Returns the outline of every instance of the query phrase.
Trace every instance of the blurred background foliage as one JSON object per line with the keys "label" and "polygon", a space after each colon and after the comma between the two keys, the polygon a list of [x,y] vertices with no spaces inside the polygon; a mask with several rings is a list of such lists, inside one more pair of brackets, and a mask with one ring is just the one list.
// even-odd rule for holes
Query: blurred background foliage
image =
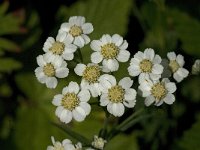
{"label": "blurred background foliage", "polygon": [[[184,55],[186,62],[186,68],[191,72],[191,67],[195,60],[200,57],[200,1],[196,0],[189,1],[185,0],[180,1],[176,0],[113,0],[61,0],[57,1],[33,0],[2,0],[0,4],[0,144],[2,150],[25,150],[29,149],[34,150],[44,150],[47,146],[51,144],[50,136],[54,136],[58,141],[68,137],[68,135],[50,123],[59,121],[54,114],[55,109],[51,103],[53,96],[61,91],[62,88],[71,80],[80,82],[80,79],[72,71],[74,64],[69,65],[71,70],[69,78],[60,80],[58,87],[54,90],[50,90],[36,80],[34,73],[36,66],[36,56],[43,53],[42,48],[45,41],[48,36],[56,36],[59,27],[62,22],[67,21],[70,16],[75,15],[81,15],[86,17],[87,21],[93,23],[95,31],[91,34],[91,39],[98,39],[105,33],[112,34],[117,33],[123,35],[129,43],[129,50],[133,56],[139,50],[143,50],[148,47],[154,48],[156,52],[164,58],[169,51],[175,51]],[[153,113],[153,117],[142,121],[133,126],[126,132],[115,137],[106,147],[107,150],[119,150],[123,149],[132,150],[146,149],[157,150],[199,150],[200,144],[200,83],[200,77],[192,75],[178,85],[178,89],[176,93],[176,101],[172,106],[164,105],[157,107],[152,106],[144,109],[148,113]],[[94,106],[91,113],[84,122],[80,123],[72,122],[69,126],[76,131],[91,139],[102,127],[105,115],[100,107]],[[137,96],[137,106],[132,110],[128,110],[126,114],[121,118],[117,120],[113,118],[110,119],[110,124],[123,121],[129,115],[144,106],[142,97]],[[89,55],[91,51],[88,45],[82,49],[84,62],[86,63],[90,61]],[[114,73],[118,79],[127,74],[126,64],[121,65],[119,72]]]}

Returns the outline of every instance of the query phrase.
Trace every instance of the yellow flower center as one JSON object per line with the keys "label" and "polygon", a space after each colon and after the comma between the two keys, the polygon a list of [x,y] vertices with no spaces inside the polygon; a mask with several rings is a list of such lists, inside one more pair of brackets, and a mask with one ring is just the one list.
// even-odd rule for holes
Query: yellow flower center
{"label": "yellow flower center", "polygon": [[180,67],[176,60],[171,60],[169,64],[169,66],[171,70],[173,73],[177,71]]}
{"label": "yellow flower center", "polygon": [[70,28],[69,32],[73,37],[80,36],[83,32],[83,31],[80,26],[74,25]]}
{"label": "yellow flower center", "polygon": [[165,97],[165,96],[167,93],[167,91],[164,85],[164,83],[160,83],[162,82],[158,83],[157,83],[152,87],[151,92],[154,97],[159,100],[160,100]]}
{"label": "yellow flower center", "polygon": [[60,55],[63,53],[65,47],[64,43],[60,42],[56,41],[58,42],[55,42],[53,43],[51,48],[49,49],[53,54]]}
{"label": "yellow flower center", "polygon": [[105,59],[112,59],[117,57],[115,56],[117,56],[119,52],[119,48],[113,43],[109,43],[104,45],[101,47],[101,53]]}
{"label": "yellow flower center", "polygon": [[67,93],[67,95],[66,93],[62,99],[61,104],[64,108],[69,110],[72,111],[73,110],[79,105],[80,101],[76,94],[74,93]]}
{"label": "yellow flower center", "polygon": [[50,63],[48,63],[43,67],[43,71],[46,76],[50,77],[55,76],[55,70],[54,66]]}
{"label": "yellow flower center", "polygon": [[92,65],[94,66],[87,66],[83,73],[83,78],[90,83],[94,83],[97,82],[100,76],[100,67],[96,65]]}
{"label": "yellow flower center", "polygon": [[109,89],[108,90],[108,97],[111,102],[116,103],[123,102],[125,92],[123,88],[121,86],[117,85],[115,86],[114,86]]}
{"label": "yellow flower center", "polygon": [[151,61],[146,59],[145,59],[141,61],[139,66],[140,66],[141,71],[146,73],[150,73],[152,71],[152,67],[153,65]]}

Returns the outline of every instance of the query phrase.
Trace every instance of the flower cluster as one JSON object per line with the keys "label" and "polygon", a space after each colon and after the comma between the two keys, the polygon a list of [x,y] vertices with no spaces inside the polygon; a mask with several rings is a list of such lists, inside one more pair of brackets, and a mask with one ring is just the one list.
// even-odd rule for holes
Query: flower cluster
{"label": "flower cluster", "polygon": [[[147,107],[154,103],[155,106],[159,106],[164,103],[168,104],[172,104],[175,100],[174,92],[176,91],[176,86],[175,82],[180,82],[188,76],[189,72],[183,67],[185,62],[182,55],[177,55],[173,52],[169,52],[167,55],[168,61],[167,59],[163,59],[150,48],[145,49],[144,52],[139,51],[131,58],[130,62],[128,62],[130,58],[130,53],[127,49],[129,44],[118,34],[111,35],[105,34],[98,40],[90,41],[88,34],[92,33],[93,27],[91,23],[86,23],[84,17],[79,16],[69,17],[69,21],[62,24],[55,39],[53,37],[49,37],[44,44],[43,49],[45,54],[37,56],[37,62],[39,66],[34,70],[38,81],[44,84],[49,88],[56,88],[58,83],[57,78],[66,78],[69,74],[69,69],[67,68],[67,64],[74,60],[75,56],[80,56],[75,54],[75,53],[86,45],[90,43],[90,47],[93,52],[91,55],[91,62],[87,64],[75,61],[76,65],[74,69],[75,74],[81,78],[81,82],[70,81],[68,85],[63,88],[61,93],[54,96],[52,103],[57,107],[55,113],[62,123],[70,123],[73,119],[79,122],[83,121],[90,114],[91,110],[90,101],[91,97],[98,98],[99,106],[106,107],[108,113],[109,113],[116,117],[121,117],[128,108],[133,108],[136,104],[136,99],[137,93],[133,86],[133,78],[138,76],[138,89],[141,94],[141,96],[145,98],[144,103]],[[52,140],[53,146],[49,146],[46,150],[69,150],[82,149],[82,144],[80,143],[74,145],[71,141],[66,139],[62,143],[56,142],[53,137]],[[127,69],[129,74],[118,80],[117,80],[113,73],[119,70],[120,63],[130,63]],[[90,149],[103,149],[106,142],[103,138],[95,136]],[[169,77],[173,74],[173,78]],[[168,74],[165,74],[167,69]]]}

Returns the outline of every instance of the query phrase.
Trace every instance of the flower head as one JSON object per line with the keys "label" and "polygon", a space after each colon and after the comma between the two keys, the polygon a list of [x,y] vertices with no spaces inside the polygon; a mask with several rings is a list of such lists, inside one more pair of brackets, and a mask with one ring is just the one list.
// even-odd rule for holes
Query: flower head
{"label": "flower head", "polygon": [[39,82],[44,83],[45,83],[48,88],[55,88],[57,85],[57,78],[64,78],[68,76],[69,70],[67,67],[67,64],[61,57],[53,55],[51,53],[47,53],[43,55],[39,55],[37,58],[37,62],[39,66],[39,67],[36,68],[35,71],[36,76]]}
{"label": "flower head", "polygon": [[175,100],[175,96],[172,94],[176,91],[176,87],[175,83],[169,81],[169,79],[165,78],[161,80],[163,81],[156,80],[153,81],[149,79],[145,81],[144,81],[140,84],[139,88],[142,92],[142,96],[147,98],[145,100],[145,105],[148,106],[152,104],[153,103],[157,106],[159,106],[164,102],[168,104],[172,104]]}
{"label": "flower head", "polygon": [[67,86],[62,90],[62,94],[55,95],[52,102],[55,106],[57,106],[56,112],[55,112],[62,122],[67,123],[68,123],[74,118],[75,120],[80,122],[84,120],[86,116],[90,113],[91,109],[91,106],[86,102],[88,102],[90,98],[90,94],[88,90],[87,90],[82,89],[81,91],[79,85],[75,82],[73,82],[71,81],[68,86]]}
{"label": "flower head", "polygon": [[187,77],[189,73],[187,69],[183,68],[185,61],[184,62],[184,57],[181,55],[180,54],[176,56],[177,55],[173,52],[169,52],[167,55],[167,56],[169,60],[169,67],[172,73],[173,73],[173,77],[177,82],[181,82],[183,79]]}
{"label": "flower head", "polygon": [[106,72],[110,72],[117,71],[119,67],[119,65],[118,61],[121,62],[127,62],[129,59],[130,55],[129,51],[126,50],[128,46],[128,44],[126,40],[122,40],[124,39],[120,36],[121,35],[115,34],[111,37],[110,35],[106,34],[102,36],[103,37],[99,40],[93,40],[91,43],[91,48],[95,51],[91,56],[91,61],[94,63],[98,63],[102,62],[103,66],[103,71]]}
{"label": "flower head", "polygon": [[198,75],[200,72],[200,59],[197,59],[193,65],[192,68],[192,74]]}
{"label": "flower head", "polygon": [[107,106],[107,111],[115,116],[119,117],[123,115],[125,110],[125,106],[129,108],[133,108],[135,106],[136,100],[136,91],[132,88],[131,87],[133,83],[133,81],[128,77],[126,77],[120,80],[118,84],[117,85],[116,80],[114,76],[105,74],[100,77],[100,82],[102,89],[102,94],[100,98],[100,105],[103,106]]}
{"label": "flower head", "polygon": [[94,141],[92,142],[92,146],[93,146],[98,149],[101,150],[103,150],[104,146],[107,141],[102,138],[95,135],[94,137]]}
{"label": "flower head", "polygon": [[72,142],[70,140],[66,139],[62,141],[62,143],[58,141],[55,141],[54,137],[52,136],[51,138],[53,146],[49,146],[48,145],[47,150],[70,150],[66,148],[69,146],[67,145],[71,145]]}
{"label": "flower head", "polygon": [[139,74],[139,83],[140,83],[146,79],[150,78],[150,79],[154,80],[158,80],[160,78],[163,71],[163,66],[159,63],[161,63],[161,57],[159,55],[155,55],[154,49],[148,48],[143,52],[138,52],[133,56],[135,57],[131,59],[130,66],[128,67],[128,71],[130,76],[138,76]]}
{"label": "flower head", "polygon": [[85,89],[88,89],[91,93],[93,97],[98,97],[96,96],[100,95],[99,79],[101,75],[101,68],[98,64],[90,63],[86,65],[84,64],[79,63],[81,64],[77,64],[77,65],[74,69],[75,73],[80,76],[82,76],[81,87]]}
{"label": "flower head", "polygon": [[66,38],[70,40],[69,41],[73,42],[73,44],[74,44],[81,48],[82,47],[90,42],[90,38],[87,35],[91,33],[93,31],[93,27],[91,23],[85,23],[85,17],[79,16],[74,16],[69,18],[69,22],[62,23],[60,29],[59,28],[59,33],[63,33],[68,37]]}
{"label": "flower head", "polygon": [[77,49],[77,46],[74,45],[70,43],[72,41],[69,41],[64,33],[59,33],[56,38],[56,40],[52,37],[48,37],[45,43],[44,44],[43,49],[45,52],[49,52],[53,54],[53,55],[57,55],[62,57],[63,59],[68,60],[72,60],[74,57],[74,53]]}

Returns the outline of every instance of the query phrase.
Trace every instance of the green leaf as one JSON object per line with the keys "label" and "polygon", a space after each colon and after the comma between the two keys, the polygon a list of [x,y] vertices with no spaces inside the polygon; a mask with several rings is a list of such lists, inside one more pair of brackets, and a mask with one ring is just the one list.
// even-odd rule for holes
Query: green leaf
{"label": "green leaf", "polygon": [[182,42],[182,47],[185,52],[191,55],[198,57],[200,57],[200,50],[199,52],[200,46],[199,38],[200,32],[200,22],[196,19],[190,16],[184,12],[182,12],[176,9],[169,9],[169,19],[171,19],[172,24],[176,31],[177,31],[178,37]]}
{"label": "green leaf", "polygon": [[11,58],[1,58],[0,61],[0,72],[11,72],[11,71],[20,69],[22,66],[22,64],[18,61]]}
{"label": "green leaf", "polygon": [[200,138],[200,115],[198,115],[198,119],[197,119],[196,123],[194,123],[190,129],[184,132],[184,134],[180,141],[178,142],[180,147],[185,150],[199,150],[200,144],[199,140]]}
{"label": "green leaf", "polygon": [[[97,39],[98,39],[104,34],[113,34],[117,33],[121,35],[123,35],[127,32],[128,20],[131,7],[132,3],[132,0],[120,1],[122,0],[95,0],[97,1],[91,0],[88,0],[84,1],[77,1],[79,2],[73,4],[70,8],[63,6],[60,9],[57,16],[58,16],[59,20],[62,20],[62,22],[67,21],[70,16],[75,16],[79,15],[87,17],[86,18],[86,22],[90,22],[92,23],[94,27],[94,31],[90,36],[92,40]],[[82,49],[81,49],[84,61],[86,63],[90,62],[90,57],[89,57],[92,51],[89,46],[86,46]]]}
{"label": "green leaf", "polygon": [[21,49],[20,48],[18,45],[11,41],[3,38],[0,38],[0,49],[12,52],[17,52]]}

